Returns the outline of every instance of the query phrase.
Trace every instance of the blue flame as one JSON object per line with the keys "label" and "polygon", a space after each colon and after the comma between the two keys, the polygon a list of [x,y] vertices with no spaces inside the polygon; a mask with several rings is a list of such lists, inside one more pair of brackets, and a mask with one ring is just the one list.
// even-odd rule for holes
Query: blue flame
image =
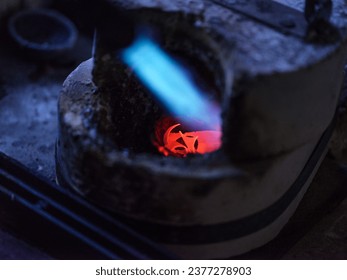
{"label": "blue flame", "polygon": [[220,129],[220,110],[218,106],[207,99],[205,95],[195,86],[186,71],[173,59],[167,54],[151,39],[141,35],[132,45],[123,51],[121,55],[123,60],[134,72],[146,87],[150,90],[172,115],[178,117],[186,126],[191,126],[198,121],[203,122],[205,127],[209,129]]}

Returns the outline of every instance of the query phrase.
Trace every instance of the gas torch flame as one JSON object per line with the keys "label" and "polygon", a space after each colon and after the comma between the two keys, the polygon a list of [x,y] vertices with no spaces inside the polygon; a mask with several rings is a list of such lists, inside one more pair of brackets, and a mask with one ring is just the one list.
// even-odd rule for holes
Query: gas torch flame
{"label": "gas torch flame", "polygon": [[173,116],[179,116],[179,120],[187,127],[194,129],[194,125],[198,119],[207,129],[216,130],[221,130],[220,117],[221,111],[219,106],[207,98],[207,97],[193,82],[188,72],[150,38],[142,35],[129,47],[122,52],[122,59],[134,72],[143,83],[156,97],[166,108]]}

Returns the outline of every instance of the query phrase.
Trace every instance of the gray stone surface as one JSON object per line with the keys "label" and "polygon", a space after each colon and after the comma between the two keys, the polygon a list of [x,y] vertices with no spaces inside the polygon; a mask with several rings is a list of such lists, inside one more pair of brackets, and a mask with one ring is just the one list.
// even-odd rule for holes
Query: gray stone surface
{"label": "gray stone surface", "polygon": [[54,147],[57,135],[57,101],[61,86],[66,76],[70,73],[77,63],[89,57],[91,53],[91,42],[84,38],[80,38],[71,56],[73,59],[67,57],[67,61],[62,61],[54,63],[34,62],[27,57],[23,57],[14,49],[7,47],[9,43],[5,41],[2,34],[0,34],[0,41],[6,43],[0,47],[0,151],[22,163],[35,172],[50,180],[55,181]]}

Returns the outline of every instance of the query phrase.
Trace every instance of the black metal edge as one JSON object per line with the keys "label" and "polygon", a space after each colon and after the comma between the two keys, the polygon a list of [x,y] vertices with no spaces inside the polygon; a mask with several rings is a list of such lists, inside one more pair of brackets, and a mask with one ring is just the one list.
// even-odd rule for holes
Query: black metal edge
{"label": "black metal edge", "polygon": [[115,219],[106,213],[73,194],[67,193],[57,186],[34,174],[24,166],[0,152],[0,226],[27,240],[31,243],[36,244],[53,257],[65,259],[173,259],[177,257],[161,248],[156,244]]}
{"label": "black metal edge", "polygon": [[329,142],[335,127],[336,119],[336,115],[331,123],[321,137],[303,169],[296,180],[283,196],[270,206],[254,214],[241,219],[229,222],[211,225],[203,225],[181,226],[165,225],[128,219],[123,219],[123,221],[130,224],[137,230],[159,242],[167,244],[188,245],[201,245],[229,241],[243,237],[254,233],[268,226],[275,221],[278,217],[284,213],[303,188],[305,184],[317,165]]}
{"label": "black metal edge", "polygon": [[309,26],[304,14],[304,13],[290,7],[274,1],[270,1],[250,0],[246,1],[224,0],[209,0],[212,2],[227,9],[231,10],[252,19],[281,33],[304,39],[306,38],[307,32]]}

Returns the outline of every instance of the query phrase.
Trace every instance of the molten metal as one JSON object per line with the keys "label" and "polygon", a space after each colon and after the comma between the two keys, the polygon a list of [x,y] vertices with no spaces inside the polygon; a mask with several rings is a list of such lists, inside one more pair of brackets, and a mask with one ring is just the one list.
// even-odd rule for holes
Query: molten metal
{"label": "molten metal", "polygon": [[210,153],[215,151],[219,149],[221,145],[221,131],[210,130],[194,131],[186,131],[185,133],[181,125],[182,124],[177,123],[168,127],[163,135],[163,127],[168,121],[164,121],[158,122],[158,125],[156,129],[156,138],[154,142],[158,149],[158,151],[167,156],[185,157],[189,154],[201,154]]}

